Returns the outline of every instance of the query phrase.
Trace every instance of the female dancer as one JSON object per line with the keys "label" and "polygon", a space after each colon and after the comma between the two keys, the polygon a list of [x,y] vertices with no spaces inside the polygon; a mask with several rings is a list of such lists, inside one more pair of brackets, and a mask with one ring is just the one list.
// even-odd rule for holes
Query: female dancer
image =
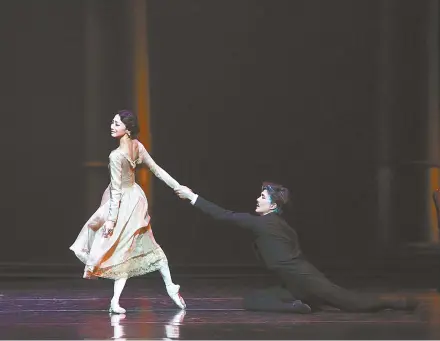
{"label": "female dancer", "polygon": [[155,163],[142,144],[136,139],[139,129],[136,116],[129,111],[121,110],[115,116],[111,125],[111,136],[119,140],[119,147],[111,152],[109,157],[110,185],[104,193],[100,207],[85,224],[75,242],[70,248],[85,265],[84,278],[90,279],[98,277],[114,279],[114,293],[110,306],[109,312],[124,314],[126,310],[119,306],[119,299],[128,278],[159,270],[165,283],[167,292],[174,302],[182,309],[186,308],[185,302],[179,293],[180,286],[173,283],[171,277],[166,256],[161,248],[155,241],[150,224],[150,217],[148,213],[148,201],[140,186],[135,181],[135,171],[137,164],[144,163],[160,179],[173,189],[178,188],[179,183]]}

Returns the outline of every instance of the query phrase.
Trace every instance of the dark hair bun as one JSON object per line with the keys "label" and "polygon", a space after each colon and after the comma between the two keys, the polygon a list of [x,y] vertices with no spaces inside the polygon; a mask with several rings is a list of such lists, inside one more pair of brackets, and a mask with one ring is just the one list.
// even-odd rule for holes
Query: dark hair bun
{"label": "dark hair bun", "polygon": [[120,116],[121,121],[123,122],[126,127],[129,132],[130,130],[130,137],[135,140],[138,136],[139,132],[139,127],[138,123],[137,116],[132,113],[131,111],[125,110],[120,110],[116,113]]}

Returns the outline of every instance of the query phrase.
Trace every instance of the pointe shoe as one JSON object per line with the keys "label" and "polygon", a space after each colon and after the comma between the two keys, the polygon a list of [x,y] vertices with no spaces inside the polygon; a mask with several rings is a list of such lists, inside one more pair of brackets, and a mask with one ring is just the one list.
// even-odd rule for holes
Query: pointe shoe
{"label": "pointe shoe", "polygon": [[180,287],[179,285],[173,284],[171,285],[167,285],[166,288],[167,292],[170,297],[175,303],[179,308],[184,309],[186,308],[186,305],[184,300],[179,293]]}
{"label": "pointe shoe", "polygon": [[115,303],[111,302],[111,304],[109,310],[110,313],[121,314],[125,314],[126,312],[127,311],[123,308],[117,303]]}

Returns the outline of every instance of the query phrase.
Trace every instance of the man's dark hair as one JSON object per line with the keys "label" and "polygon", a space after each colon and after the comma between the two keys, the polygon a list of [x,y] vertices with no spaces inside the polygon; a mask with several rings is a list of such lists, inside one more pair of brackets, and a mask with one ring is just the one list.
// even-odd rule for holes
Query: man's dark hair
{"label": "man's dark hair", "polygon": [[262,187],[262,191],[266,190],[268,193],[270,197],[271,203],[275,203],[277,205],[277,209],[274,211],[279,214],[283,213],[283,208],[289,201],[290,194],[288,189],[283,186],[282,185],[270,182],[263,182]]}

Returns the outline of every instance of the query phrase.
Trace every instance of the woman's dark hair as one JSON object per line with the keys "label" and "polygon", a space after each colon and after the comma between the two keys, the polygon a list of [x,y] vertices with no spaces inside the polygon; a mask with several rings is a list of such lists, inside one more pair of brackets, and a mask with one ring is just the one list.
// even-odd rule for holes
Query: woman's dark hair
{"label": "woman's dark hair", "polygon": [[132,139],[136,139],[139,133],[139,127],[138,123],[137,116],[132,113],[131,111],[125,110],[120,110],[116,113],[120,116],[121,121],[123,122],[126,127],[127,130],[130,131],[130,138]]}
{"label": "woman's dark hair", "polygon": [[283,208],[289,201],[290,194],[288,189],[279,184],[274,183],[270,182],[263,182],[262,187],[262,191],[267,190],[268,193],[270,197],[272,203],[274,203],[277,205],[277,209],[275,211],[280,214],[283,212]]}

